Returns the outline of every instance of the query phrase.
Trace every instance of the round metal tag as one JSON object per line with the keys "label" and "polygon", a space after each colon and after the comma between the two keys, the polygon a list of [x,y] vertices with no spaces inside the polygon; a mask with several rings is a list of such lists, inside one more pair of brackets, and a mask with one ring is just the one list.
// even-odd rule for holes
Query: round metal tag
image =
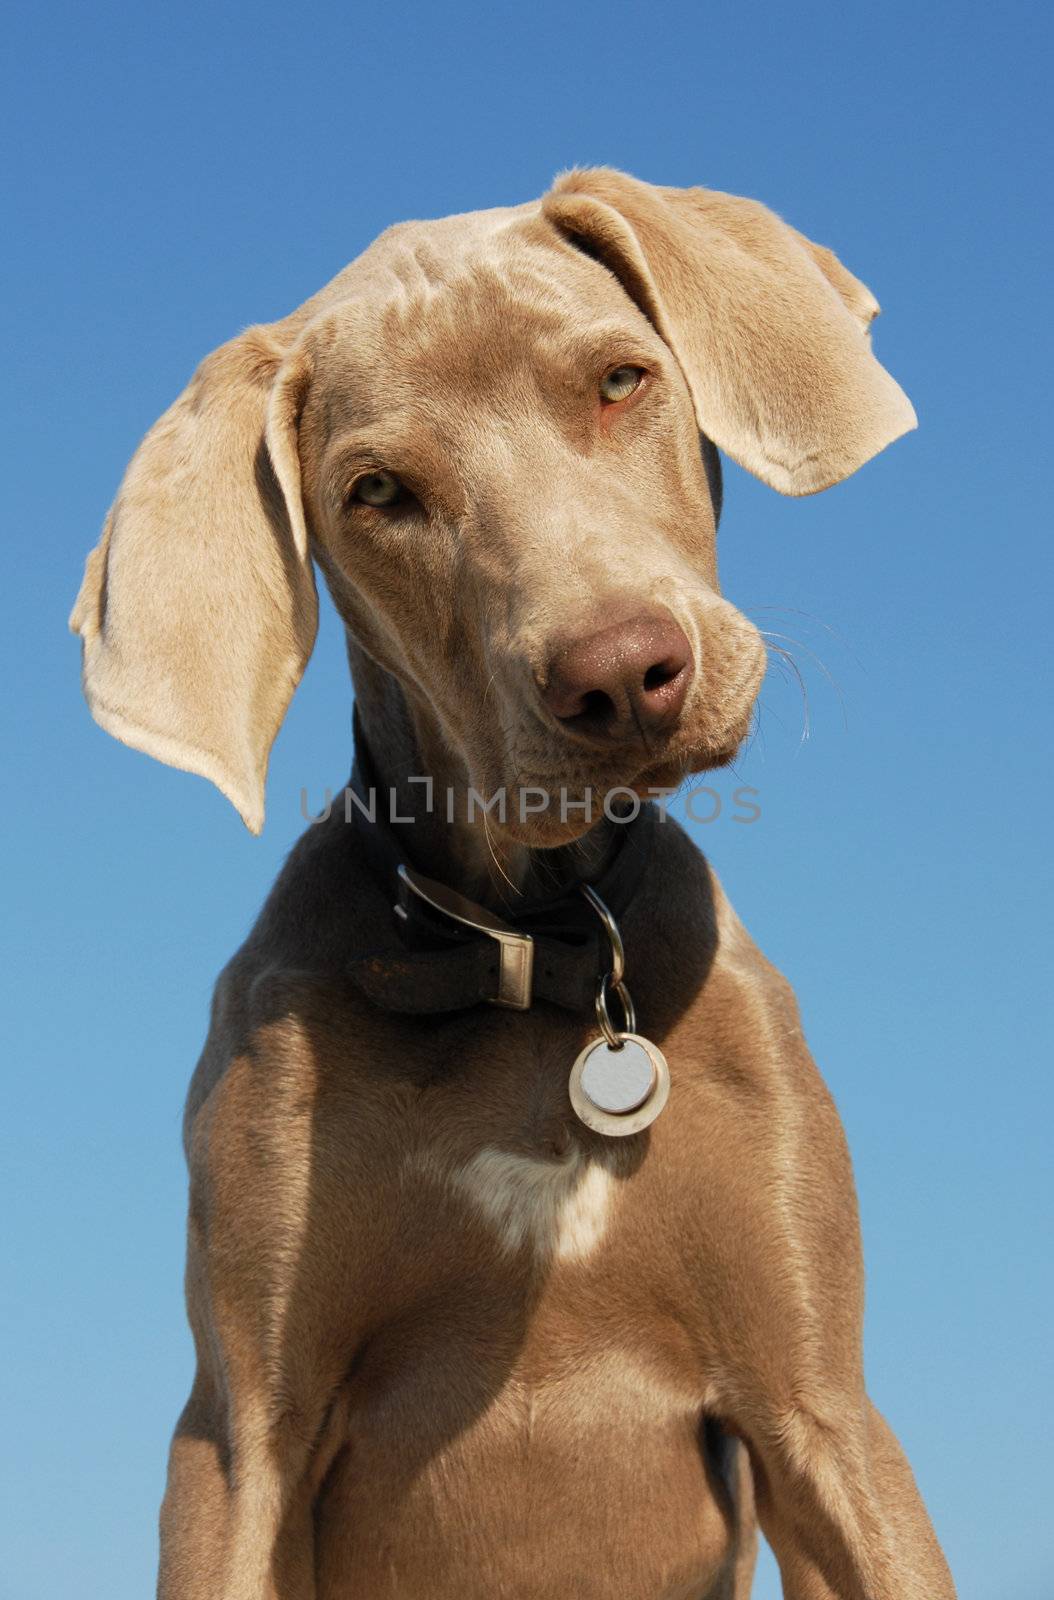
{"label": "round metal tag", "polygon": [[592,1040],[581,1051],[574,1064],[569,1081],[569,1093],[573,1108],[580,1120],[595,1131],[613,1137],[627,1136],[642,1130],[655,1120],[665,1106],[670,1090],[669,1070],[663,1052],[647,1038],[634,1033],[623,1034],[621,1047],[614,1050],[603,1036]]}

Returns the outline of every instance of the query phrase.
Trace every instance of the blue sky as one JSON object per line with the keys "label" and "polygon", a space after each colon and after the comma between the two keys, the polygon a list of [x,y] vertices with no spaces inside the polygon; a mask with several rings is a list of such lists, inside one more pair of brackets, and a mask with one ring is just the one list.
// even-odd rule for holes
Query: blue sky
{"label": "blue sky", "polygon": [[[801,641],[812,733],[801,743],[801,699],[776,675],[763,690],[763,733],[739,767],[763,808],[751,828],[723,819],[695,831],[756,938],[796,985],[811,1045],[839,1102],[856,1162],[869,1275],[867,1350],[871,1389],[907,1447],[966,1600],[1045,1600],[1054,1590],[1054,1524],[1050,1516],[1050,991],[1049,692],[1050,172],[1048,8],[1035,5],[658,4],[492,5],[112,5],[26,6],[10,23],[2,113],[14,189],[5,203],[4,418],[8,547],[3,814],[9,1042],[1,1124],[5,1221],[1,1600],[138,1600],[150,1590],[167,1439],[191,1377],[181,1295],[184,1188],[178,1124],[215,974],[242,937],[299,828],[299,787],[343,783],[349,752],[349,692],[332,611],[273,756],[267,831],[257,842],[205,782],[158,767],[97,731],[79,697],[78,648],[64,626],[87,553],[130,453],[204,353],[250,322],[284,315],[394,220],[525,200],[571,163],[611,162],[646,178],[753,194],[841,254],[884,303],[875,348],[915,401],[922,427],[847,483],[813,500],[787,501],[730,468],[720,550],[725,591],[765,626]],[[779,1583],[766,1559],[756,1594],[775,1600]]]}

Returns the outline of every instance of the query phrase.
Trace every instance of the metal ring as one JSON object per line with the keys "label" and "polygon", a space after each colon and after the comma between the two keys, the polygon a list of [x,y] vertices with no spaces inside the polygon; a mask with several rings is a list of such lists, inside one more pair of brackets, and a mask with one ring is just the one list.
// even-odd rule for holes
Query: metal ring
{"label": "metal ring", "polygon": [[625,950],[618,925],[610,910],[591,885],[583,883],[579,886],[581,891],[600,919],[607,933],[611,947],[612,963],[610,977],[612,982],[616,987],[620,985],[625,972]]}
{"label": "metal ring", "polygon": [[[595,1004],[597,1020],[603,1035],[610,1048],[616,1050],[622,1047],[624,1035],[635,1033],[636,1029],[635,1009],[629,992],[624,983],[615,980],[612,974],[605,972],[598,981]],[[624,1013],[624,1026],[620,1031],[615,1028],[609,1013],[607,992],[609,983],[617,995]]]}

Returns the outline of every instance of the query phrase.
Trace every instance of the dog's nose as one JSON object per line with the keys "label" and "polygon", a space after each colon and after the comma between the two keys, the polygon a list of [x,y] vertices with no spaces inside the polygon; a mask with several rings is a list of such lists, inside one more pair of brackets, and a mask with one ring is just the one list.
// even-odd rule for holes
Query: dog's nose
{"label": "dog's nose", "polygon": [[681,713],[694,668],[691,646],[682,628],[667,610],[645,610],[627,619],[610,624],[561,646],[550,658],[540,690],[543,703],[551,713],[571,730],[606,740],[644,738],[669,727]]}

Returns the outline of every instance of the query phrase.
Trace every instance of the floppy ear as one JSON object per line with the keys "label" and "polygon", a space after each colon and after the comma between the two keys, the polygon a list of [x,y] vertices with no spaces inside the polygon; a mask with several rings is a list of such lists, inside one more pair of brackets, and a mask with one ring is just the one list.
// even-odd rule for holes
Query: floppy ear
{"label": "floppy ear", "polygon": [[302,505],[296,429],[307,380],[306,357],[283,364],[291,340],[281,325],[252,328],[205,359],[183,394],[146,435],[128,469],[96,550],[91,555],[69,626],[83,638],[83,686],[93,716],[110,734],[166,763],[208,778],[229,798],[254,834],[262,827],[264,783],[270,748],[313,646],[317,625],[317,599]]}
{"label": "floppy ear", "polygon": [[689,384],[700,430],[744,467],[785,495],[810,494],[840,481],[917,423],[913,409],[902,390],[871,354],[867,328],[880,308],[872,295],[826,248],[815,246],[758,203],[709,190],[660,188],[604,168],[570,172],[559,179],[543,203],[544,213],[563,234],[611,269],[675,353]]}

